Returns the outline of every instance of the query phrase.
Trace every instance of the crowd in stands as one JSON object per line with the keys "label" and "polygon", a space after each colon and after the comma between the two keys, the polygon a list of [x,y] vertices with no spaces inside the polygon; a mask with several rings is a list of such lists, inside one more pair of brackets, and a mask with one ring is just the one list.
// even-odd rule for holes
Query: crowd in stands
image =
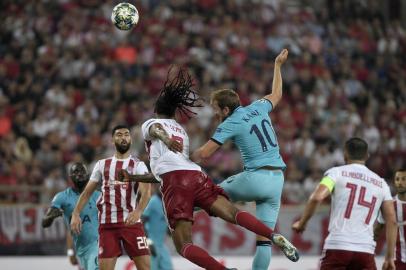
{"label": "crowd in stands", "polygon": [[[231,88],[237,90],[244,106],[271,91],[274,58],[284,48],[289,48],[289,59],[283,67],[284,93],[283,100],[271,115],[283,157],[287,165],[283,202],[293,204],[304,202],[327,168],[343,163],[342,143],[351,136],[363,137],[370,145],[369,167],[390,182],[394,170],[406,166],[406,30],[397,16],[385,18],[380,8],[379,1],[357,1],[350,5],[345,1],[316,1],[318,5],[306,6],[299,1],[209,0],[152,0],[136,1],[141,16],[139,24],[133,31],[125,32],[115,29],[110,20],[111,9],[118,1],[94,0],[32,0],[28,1],[6,0],[1,2],[0,49],[0,201],[10,203],[48,203],[52,195],[69,185],[65,169],[73,162],[82,161],[92,167],[94,161],[112,154],[111,129],[115,124],[126,123],[132,127],[134,153],[146,160],[143,140],[140,133],[140,125],[154,114],[153,105],[171,65],[187,67],[193,75],[197,91],[208,101],[211,90],[222,88]],[[243,169],[238,151],[229,143],[205,164],[205,168],[217,182]],[[206,103],[194,120],[183,121],[189,133],[192,151],[209,139],[215,127],[211,109]]]}

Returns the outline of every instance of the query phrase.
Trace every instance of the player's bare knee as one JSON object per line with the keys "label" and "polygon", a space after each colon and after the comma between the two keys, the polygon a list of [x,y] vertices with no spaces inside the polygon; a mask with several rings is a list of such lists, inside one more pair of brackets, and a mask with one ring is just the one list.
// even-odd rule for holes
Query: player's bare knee
{"label": "player's bare knee", "polygon": [[182,254],[182,250],[184,245],[190,243],[192,243],[192,237],[191,222],[180,221],[176,224],[176,228],[172,234],[174,244],[177,251],[181,256]]}
{"label": "player's bare knee", "polygon": [[239,209],[234,206],[230,201],[226,200],[225,201],[225,206],[224,204],[225,214],[225,220],[231,223],[236,224],[236,222],[235,217],[239,210]]}
{"label": "player's bare knee", "polygon": [[174,243],[176,250],[180,256],[181,254],[182,256],[182,251],[184,246],[187,244],[192,243],[192,242],[191,238],[190,240],[186,240],[181,238],[174,238]]}

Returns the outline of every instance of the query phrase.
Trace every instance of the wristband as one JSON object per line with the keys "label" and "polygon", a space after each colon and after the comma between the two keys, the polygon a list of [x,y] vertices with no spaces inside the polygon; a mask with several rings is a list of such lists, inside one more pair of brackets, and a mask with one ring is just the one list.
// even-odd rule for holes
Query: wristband
{"label": "wristband", "polygon": [[74,250],[72,249],[68,249],[67,252],[67,256],[74,256],[75,254]]}

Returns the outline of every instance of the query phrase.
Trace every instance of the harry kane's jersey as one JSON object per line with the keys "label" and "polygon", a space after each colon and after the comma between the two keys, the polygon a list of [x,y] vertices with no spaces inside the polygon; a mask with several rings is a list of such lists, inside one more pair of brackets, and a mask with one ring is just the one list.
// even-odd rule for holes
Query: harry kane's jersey
{"label": "harry kane's jersey", "polygon": [[[192,170],[201,171],[201,167],[189,160],[189,139],[187,134],[183,127],[173,119],[151,119],[142,124],[142,131],[150,161],[151,171],[158,180],[161,180],[159,176],[170,171],[181,170]],[[152,138],[149,134],[149,130],[152,125],[157,123],[161,124],[170,137],[183,144],[183,153],[175,153],[168,149],[166,145],[161,140]]]}
{"label": "harry kane's jersey", "polygon": [[392,200],[390,190],[385,180],[380,177],[365,166],[360,164],[351,164],[329,169],[326,173],[321,183],[324,184],[326,180],[333,184],[328,188],[332,189],[331,209],[329,227],[329,233],[324,245],[324,249],[334,249],[364,252],[373,254],[375,249],[376,243],[373,239],[373,224],[377,217],[383,201]]}

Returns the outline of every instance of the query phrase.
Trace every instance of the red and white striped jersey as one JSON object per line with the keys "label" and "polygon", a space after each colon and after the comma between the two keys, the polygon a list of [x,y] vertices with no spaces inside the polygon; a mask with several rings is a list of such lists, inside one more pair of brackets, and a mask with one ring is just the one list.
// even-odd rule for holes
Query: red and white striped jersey
{"label": "red and white striped jersey", "polygon": [[130,212],[136,208],[136,200],[138,187],[138,183],[124,183],[117,180],[118,172],[122,169],[126,169],[131,174],[144,174],[148,173],[148,169],[144,163],[131,155],[125,159],[118,159],[114,156],[105,159],[99,160],[96,164],[90,177],[90,181],[98,182],[102,181],[102,194],[97,203],[99,214],[99,224],[111,224],[124,222]]}
{"label": "red and white striped jersey", "polygon": [[[398,196],[394,196],[394,204],[396,215],[398,226],[398,230],[396,246],[395,251],[396,256],[396,260],[401,262],[406,263],[406,201],[403,201],[398,198]],[[382,224],[386,223],[383,219],[382,215],[380,214],[378,219],[377,221]]]}

